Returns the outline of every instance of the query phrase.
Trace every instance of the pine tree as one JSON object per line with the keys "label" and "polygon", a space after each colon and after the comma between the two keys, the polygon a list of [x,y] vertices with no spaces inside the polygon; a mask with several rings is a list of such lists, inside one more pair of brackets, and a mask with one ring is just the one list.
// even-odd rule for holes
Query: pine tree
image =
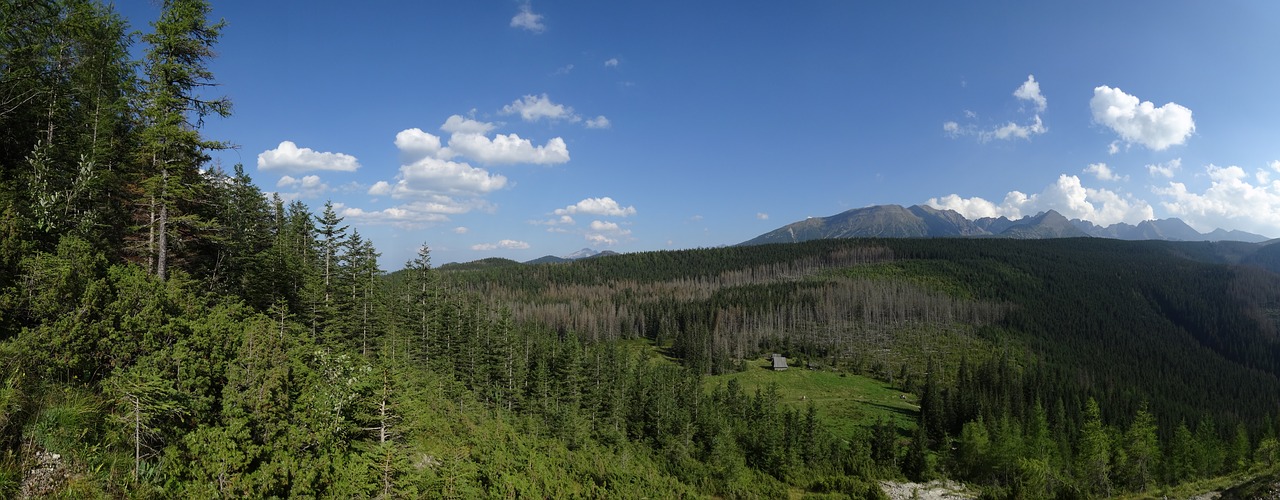
{"label": "pine tree", "polygon": [[332,279],[339,257],[338,253],[345,241],[346,231],[350,226],[341,225],[344,218],[337,216],[331,200],[325,203],[321,216],[317,217],[318,254],[323,263],[322,267],[324,302],[327,307],[331,303],[333,294]]}
{"label": "pine tree", "polygon": [[[142,37],[149,46],[145,61],[146,84],[142,114],[144,123],[141,151],[149,168],[142,182],[144,191],[148,234],[147,255],[153,272],[163,281],[167,276],[172,247],[182,243],[183,235],[199,231],[205,223],[193,206],[201,200],[206,183],[200,167],[208,160],[206,150],[225,148],[226,144],[203,139],[198,131],[208,115],[230,116],[231,104],[227,98],[205,99],[198,94],[200,89],[214,85],[212,72],[207,68],[207,60],[215,55],[213,49],[225,22],[209,23],[207,19],[211,9],[205,0],[165,0],[159,20],[153,23],[154,32]],[[177,240],[171,244],[170,235]]]}
{"label": "pine tree", "polygon": [[1100,409],[1095,399],[1089,398],[1084,409],[1084,423],[1079,440],[1076,458],[1076,473],[1082,489],[1087,493],[1105,496],[1111,496],[1111,461],[1112,449],[1109,436],[1101,418]]}
{"label": "pine tree", "polygon": [[1139,408],[1129,428],[1124,435],[1124,448],[1126,459],[1124,469],[1121,473],[1129,488],[1134,491],[1143,492],[1154,485],[1157,471],[1159,470],[1161,454],[1155,419],[1144,402]]}

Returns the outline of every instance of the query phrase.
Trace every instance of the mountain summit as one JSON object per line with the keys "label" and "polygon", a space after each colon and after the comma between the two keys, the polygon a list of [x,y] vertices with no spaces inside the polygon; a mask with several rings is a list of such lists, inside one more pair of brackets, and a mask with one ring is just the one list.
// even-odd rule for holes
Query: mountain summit
{"label": "mountain summit", "polygon": [[1200,233],[1178,218],[1146,221],[1133,225],[1121,223],[1103,227],[1084,220],[1070,220],[1053,210],[1015,220],[1004,217],[969,220],[957,212],[920,205],[905,207],[898,205],[878,205],[850,210],[827,217],[813,217],[784,226],[742,243],[746,245],[805,241],[815,239],[856,238],[1000,237],[1020,239],[1034,239],[1080,237],[1096,237],[1131,240],[1214,241],[1229,240],[1256,243],[1268,238],[1247,232],[1217,230],[1207,234]]}

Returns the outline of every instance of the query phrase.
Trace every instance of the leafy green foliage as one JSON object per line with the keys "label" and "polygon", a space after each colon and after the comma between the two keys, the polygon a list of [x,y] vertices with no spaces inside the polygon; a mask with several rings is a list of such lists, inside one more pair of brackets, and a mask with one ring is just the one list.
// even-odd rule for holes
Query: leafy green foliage
{"label": "leafy green foliage", "polygon": [[[214,81],[208,65],[222,29],[203,0],[169,0],[148,34],[142,64],[127,60],[134,35],[110,8],[88,0],[25,0],[0,4],[0,190],[0,497],[17,496],[39,457],[61,456],[55,494],[71,497],[685,497],[882,496],[876,479],[945,477],[980,483],[989,496],[1048,498],[1146,492],[1218,475],[1272,471],[1279,461],[1276,394],[1280,386],[1280,276],[1235,262],[1269,265],[1274,247],[1096,240],[845,240],[605,256],[554,265],[523,265],[502,259],[433,268],[429,246],[391,275],[378,268],[378,249],[326,205],[317,216],[302,202],[267,199],[240,167],[206,166],[208,149],[226,146],[201,136],[203,118],[228,114],[229,101],[202,95]],[[757,360],[769,352],[789,357],[790,371],[767,371]]]}

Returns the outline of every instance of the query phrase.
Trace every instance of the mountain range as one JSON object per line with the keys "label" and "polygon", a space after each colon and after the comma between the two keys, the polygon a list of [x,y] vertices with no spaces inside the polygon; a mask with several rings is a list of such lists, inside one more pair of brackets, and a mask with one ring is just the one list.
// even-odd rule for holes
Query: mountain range
{"label": "mountain range", "polygon": [[1268,241],[1267,237],[1238,230],[1228,231],[1220,229],[1207,233],[1200,233],[1180,219],[1174,218],[1144,221],[1136,225],[1124,223],[1101,226],[1080,219],[1070,220],[1053,210],[1013,220],[1004,217],[970,220],[952,210],[942,210],[922,205],[903,207],[899,205],[879,205],[851,210],[827,217],[813,217],[789,224],[746,241],[742,245],[796,242],[818,239],[870,237],[887,238],[976,237],[996,237],[1024,239],[1095,237],[1130,240],[1206,241],[1240,241],[1254,243]]}
{"label": "mountain range", "polygon": [[528,264],[561,263],[582,259],[613,255],[618,253],[609,250],[599,251],[588,248],[584,248],[575,252],[560,257],[548,255],[523,263]]}

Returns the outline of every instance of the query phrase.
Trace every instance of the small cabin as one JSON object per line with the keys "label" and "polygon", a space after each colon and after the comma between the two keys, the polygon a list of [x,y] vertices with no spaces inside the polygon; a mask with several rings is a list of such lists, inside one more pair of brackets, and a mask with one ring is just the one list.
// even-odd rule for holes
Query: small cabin
{"label": "small cabin", "polygon": [[788,369],[786,358],[778,354],[773,354],[771,358],[772,358],[772,369],[775,371],[782,371]]}

